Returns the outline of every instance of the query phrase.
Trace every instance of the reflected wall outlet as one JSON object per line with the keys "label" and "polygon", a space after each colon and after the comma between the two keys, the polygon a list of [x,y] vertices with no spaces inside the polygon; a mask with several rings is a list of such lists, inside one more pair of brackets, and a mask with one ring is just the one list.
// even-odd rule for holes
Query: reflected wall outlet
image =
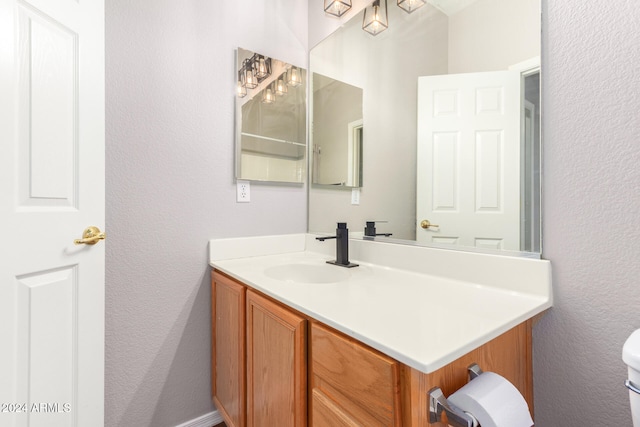
{"label": "reflected wall outlet", "polygon": [[360,189],[358,188],[352,188],[351,200],[351,204],[354,205],[359,205],[360,201]]}
{"label": "reflected wall outlet", "polygon": [[250,185],[249,181],[242,181],[238,180],[237,183],[237,202],[241,203],[245,203],[250,202]]}

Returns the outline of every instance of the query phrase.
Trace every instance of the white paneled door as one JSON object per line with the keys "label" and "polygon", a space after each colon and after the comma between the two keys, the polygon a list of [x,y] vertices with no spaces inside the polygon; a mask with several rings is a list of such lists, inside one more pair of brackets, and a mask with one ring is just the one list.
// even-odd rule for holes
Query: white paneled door
{"label": "white paneled door", "polygon": [[[416,235],[418,241],[426,243],[447,244],[520,251],[520,149],[521,75],[516,70],[421,77],[418,83],[417,217]],[[424,219],[439,227],[422,228],[421,224]]]}
{"label": "white paneled door", "polygon": [[74,245],[74,239],[81,238],[85,228],[94,225],[104,230],[104,0],[0,0],[0,399],[0,427],[102,426],[104,422],[104,243]]}

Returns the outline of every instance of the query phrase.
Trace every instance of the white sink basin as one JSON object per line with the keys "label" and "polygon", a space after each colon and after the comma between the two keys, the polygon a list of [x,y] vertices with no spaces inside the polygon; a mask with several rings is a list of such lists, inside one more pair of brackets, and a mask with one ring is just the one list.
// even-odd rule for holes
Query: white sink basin
{"label": "white sink basin", "polygon": [[273,279],[289,282],[308,283],[333,283],[347,280],[350,276],[350,272],[344,268],[327,264],[311,264],[297,263],[295,264],[288,264],[269,267],[264,270],[265,275]]}

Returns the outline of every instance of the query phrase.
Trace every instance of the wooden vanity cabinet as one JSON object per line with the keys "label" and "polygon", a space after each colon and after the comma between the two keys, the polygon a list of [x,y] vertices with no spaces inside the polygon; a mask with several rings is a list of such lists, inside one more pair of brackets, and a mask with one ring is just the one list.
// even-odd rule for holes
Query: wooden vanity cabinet
{"label": "wooden vanity cabinet", "polygon": [[247,293],[247,404],[248,426],[262,426],[303,427],[307,425],[307,404],[306,320],[300,316],[250,290]]}
{"label": "wooden vanity cabinet", "polygon": [[365,426],[401,426],[400,363],[364,345],[353,339],[336,332],[314,321],[310,329],[310,353],[309,357],[310,373],[311,405],[310,412],[311,424],[315,427]]}
{"label": "wooden vanity cabinet", "polygon": [[227,427],[273,427],[306,427],[307,420],[306,319],[249,289],[244,285],[215,270],[212,274],[212,391],[214,403],[224,418]]}
{"label": "wooden vanity cabinet", "polygon": [[213,401],[225,420],[227,427],[246,427],[246,371],[245,367],[246,349],[246,326],[245,322],[246,286],[239,283],[223,275],[212,272],[212,395]]}
{"label": "wooden vanity cabinet", "polygon": [[446,423],[430,423],[428,393],[434,387],[440,387],[447,397],[468,382],[468,367],[475,362],[484,370],[498,373],[515,385],[523,395],[533,414],[533,395],[531,345],[532,320],[524,322],[436,371],[426,374],[399,362],[355,340],[316,322],[311,322],[309,351],[310,403],[310,426],[317,427],[390,426],[417,427],[447,427]]}
{"label": "wooden vanity cabinet", "polygon": [[474,363],[478,364],[483,371],[495,372],[510,381],[520,392],[524,397],[529,407],[531,414],[533,414],[533,384],[531,338],[533,320],[527,320],[483,345],[473,350],[432,373],[426,374],[405,365],[402,371],[403,403],[403,426],[418,427],[449,427],[444,423],[430,423],[429,418],[429,412],[428,392],[434,387],[440,387],[445,396],[449,396],[468,382],[468,374],[467,367]]}
{"label": "wooden vanity cabinet", "polygon": [[484,370],[498,373],[514,384],[524,396],[533,413],[531,342],[532,320],[528,320],[434,372],[426,374],[399,362],[351,338],[266,297],[229,277],[214,270],[212,274],[212,389],[214,403],[223,416],[228,427],[262,426],[269,427],[350,427],[361,426],[446,427],[445,423],[430,423],[428,411],[428,391],[437,386],[448,396],[468,382],[467,367],[475,362]]}

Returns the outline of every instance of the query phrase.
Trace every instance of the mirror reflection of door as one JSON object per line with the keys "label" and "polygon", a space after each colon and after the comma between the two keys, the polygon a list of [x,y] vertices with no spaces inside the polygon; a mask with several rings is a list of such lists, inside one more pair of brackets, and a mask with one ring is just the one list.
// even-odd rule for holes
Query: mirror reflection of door
{"label": "mirror reflection of door", "polygon": [[520,250],[520,207],[519,203],[520,145],[520,72],[500,71],[423,77],[419,79],[418,114],[418,166],[417,189],[417,221],[427,220],[439,226],[426,228],[417,225],[417,239],[424,243],[448,244],[498,249]]}
{"label": "mirror reflection of door", "polygon": [[[535,245],[539,240],[537,228],[530,225],[539,220],[539,185],[539,155],[536,131],[536,105],[525,98],[524,78],[519,71],[490,72],[422,77],[419,82],[418,122],[417,235],[419,242],[507,250],[539,250]],[[423,228],[420,223],[425,219],[438,226]]]}

